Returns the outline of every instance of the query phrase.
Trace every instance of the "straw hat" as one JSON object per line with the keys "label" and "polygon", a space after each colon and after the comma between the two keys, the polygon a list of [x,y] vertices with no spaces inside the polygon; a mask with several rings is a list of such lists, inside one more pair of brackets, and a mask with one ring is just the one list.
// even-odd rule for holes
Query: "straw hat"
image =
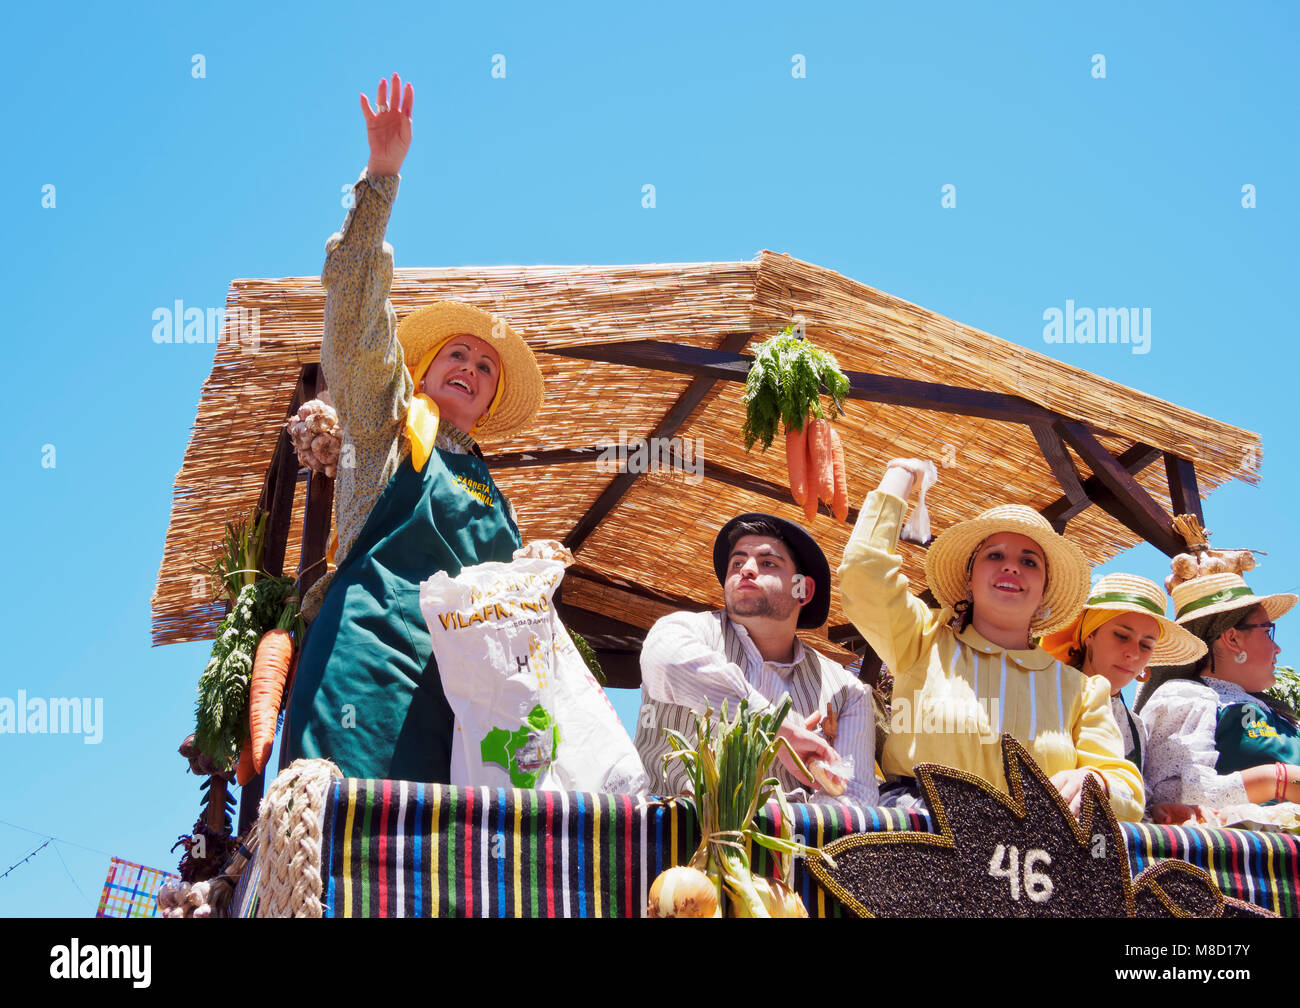
{"label": "straw hat", "polygon": [[1106,614],[1130,612],[1155,619],[1160,629],[1159,636],[1148,663],[1152,665],[1183,665],[1198,660],[1206,653],[1206,644],[1166,616],[1168,600],[1163,590],[1152,581],[1145,578],[1123,573],[1114,573],[1101,578],[1092,589],[1083,610],[1071,625],[1053,636],[1060,639],[1054,642],[1044,641],[1041,645],[1055,655],[1058,649],[1052,645],[1083,648],[1083,638],[1104,624],[1088,618],[1089,613],[1098,613],[1107,623],[1111,617]]}
{"label": "straw hat", "polygon": [[1172,590],[1176,622],[1181,625],[1204,617],[1238,609],[1245,610],[1257,605],[1263,606],[1270,620],[1275,621],[1294,607],[1300,598],[1296,594],[1284,593],[1262,596],[1255,595],[1240,575],[1233,573],[1217,573],[1194,578],[1174,586]]}
{"label": "straw hat", "polygon": [[481,339],[495,350],[501,360],[501,374],[497,394],[486,415],[473,431],[476,438],[503,438],[524,428],[533,420],[544,400],[544,385],[542,375],[532,350],[520,335],[502,319],[476,307],[456,302],[439,302],[412,312],[400,322],[397,333],[407,367],[417,388],[423,376],[414,372],[431,351],[435,351],[453,335],[467,333]]}
{"label": "straw hat", "polygon": [[997,532],[1017,533],[1032,539],[1043,551],[1047,561],[1046,584],[1040,617],[1031,622],[1030,629],[1035,636],[1069,625],[1089,595],[1090,566],[1082,551],[1066,538],[1057,534],[1044,517],[1031,508],[1020,505],[1001,505],[947,529],[930,546],[926,560],[926,582],[941,605],[949,608],[965,597],[969,583],[967,569],[969,560],[983,541]]}

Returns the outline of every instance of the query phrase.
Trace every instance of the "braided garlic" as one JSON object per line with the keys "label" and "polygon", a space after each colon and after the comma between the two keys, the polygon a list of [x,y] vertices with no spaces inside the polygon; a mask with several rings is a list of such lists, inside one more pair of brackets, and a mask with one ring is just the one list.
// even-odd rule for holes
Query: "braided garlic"
{"label": "braided garlic", "polygon": [[292,441],[300,464],[314,472],[324,473],[328,477],[334,477],[342,443],[342,428],[335,410],[329,403],[318,397],[303,404],[296,414],[286,420],[286,428]]}

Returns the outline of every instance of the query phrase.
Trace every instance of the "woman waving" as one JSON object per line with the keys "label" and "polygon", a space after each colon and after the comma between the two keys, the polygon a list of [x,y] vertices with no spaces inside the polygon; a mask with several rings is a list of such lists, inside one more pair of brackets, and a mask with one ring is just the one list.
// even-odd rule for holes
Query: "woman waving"
{"label": "woman waving", "polygon": [[529,346],[505,321],[477,307],[444,301],[411,313],[398,324],[388,296],[392,278],[392,249],[382,241],[411,139],[413,88],[394,76],[379,83],[376,108],[360,96],[371,153],[342,230],[329,240],[322,282],[327,295],[321,363],[345,432],[336,485],[337,569],[315,584],[304,601],[304,613],[312,621],[299,662],[285,728],[286,755],[331,758],[346,776],[448,782],[453,723],[418,600],[419,582],[440,569],[455,575],[466,565],[510,560],[521,539],[511,508],[495,485],[478,448],[478,439],[507,436],[529,425],[543,401],[542,376]]}

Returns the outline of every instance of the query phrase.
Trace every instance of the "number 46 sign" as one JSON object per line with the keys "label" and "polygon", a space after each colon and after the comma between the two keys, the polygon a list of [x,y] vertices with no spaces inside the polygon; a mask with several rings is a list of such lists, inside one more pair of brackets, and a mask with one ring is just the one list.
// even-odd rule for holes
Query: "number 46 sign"
{"label": "number 46 sign", "polygon": [[1042,903],[1050,899],[1054,889],[1052,881],[1047,874],[1036,869],[1038,864],[1051,865],[1051,858],[1047,851],[1039,849],[1027,850],[1021,862],[1019,849],[1014,845],[1007,847],[998,843],[989,862],[988,873],[991,877],[1008,879],[1012,900],[1019,901],[1022,893],[1035,903]]}
{"label": "number 46 sign", "polygon": [[1205,869],[1174,858],[1164,859],[1133,877],[1125,836],[1103,791],[1090,775],[1085,781],[1080,813],[1077,817],[1024,747],[1010,735],[1001,737],[1005,788],[960,769],[920,763],[914,770],[930,813],[926,819],[929,829],[897,829],[847,834],[823,847],[834,863],[813,859],[804,864],[820,885],[852,913],[874,917],[1217,917],[1272,916],[1268,911],[1223,894]]}

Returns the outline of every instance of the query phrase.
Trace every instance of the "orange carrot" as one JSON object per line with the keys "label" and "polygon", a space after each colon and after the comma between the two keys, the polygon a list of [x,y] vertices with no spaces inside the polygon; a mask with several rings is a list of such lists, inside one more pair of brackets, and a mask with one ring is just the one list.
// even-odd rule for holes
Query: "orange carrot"
{"label": "orange carrot", "polygon": [[805,463],[805,488],[804,513],[806,522],[811,523],[818,515],[818,492],[816,450],[817,442],[815,427],[815,419],[810,416],[805,423],[804,431]]}
{"label": "orange carrot", "polygon": [[809,437],[811,445],[810,453],[811,471],[809,477],[809,494],[815,494],[829,505],[833,504],[834,496],[834,481],[832,457],[831,426],[825,419],[813,419]]}
{"label": "orange carrot", "polygon": [[247,785],[256,775],[258,771],[255,769],[250,747],[250,741],[246,740],[239,756],[236,769],[236,781],[241,787]]}
{"label": "orange carrot", "polygon": [[293,639],[288,631],[276,628],[269,631],[261,638],[256,651],[249,697],[250,746],[255,773],[263,772],[273,748],[277,720],[293,655]]}
{"label": "orange carrot", "polygon": [[832,448],[832,460],[834,483],[834,492],[832,506],[832,511],[836,520],[842,522],[847,521],[849,504],[848,495],[846,465],[843,445],[837,430],[831,425],[830,432]]}
{"label": "orange carrot", "polygon": [[807,421],[801,429],[786,428],[785,443],[787,465],[791,491],[794,501],[802,506],[805,502],[806,486],[806,453]]}

